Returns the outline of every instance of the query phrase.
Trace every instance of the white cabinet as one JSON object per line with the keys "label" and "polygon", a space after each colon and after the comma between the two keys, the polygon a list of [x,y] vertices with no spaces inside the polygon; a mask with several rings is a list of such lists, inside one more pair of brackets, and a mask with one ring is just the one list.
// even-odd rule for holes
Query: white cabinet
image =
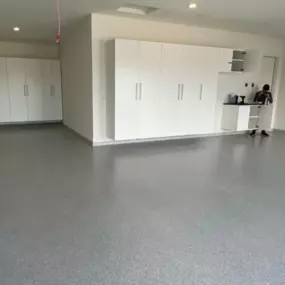
{"label": "white cabinet", "polygon": [[161,137],[168,136],[173,136],[180,135],[181,131],[179,126],[180,122],[180,116],[179,112],[182,87],[182,80],[181,76],[182,72],[181,70],[182,66],[182,45],[172,44],[163,44],[162,47],[161,87],[160,104],[159,112],[160,114],[160,120],[158,132]]}
{"label": "white cabinet", "polygon": [[181,77],[182,84],[179,108],[180,120],[179,124],[181,135],[199,134],[204,134],[213,132],[213,119],[215,115],[215,107],[217,90],[217,86],[219,67],[219,61],[220,49],[196,46],[184,46],[183,50],[182,65],[183,67]]}
{"label": "white cabinet", "polygon": [[218,74],[223,70],[228,70],[234,55],[234,51],[218,48],[159,43],[130,40],[114,40],[115,49],[115,92],[114,96],[115,106],[115,118],[114,122],[115,128],[114,140],[129,140],[147,138],[179,136],[214,133],[216,99],[217,95]]}
{"label": "white cabinet", "polygon": [[115,140],[122,140],[144,138],[149,138],[157,136],[157,132],[158,128],[156,124],[158,115],[157,110],[159,102],[160,59],[161,55],[161,44],[124,40],[117,40],[115,44],[115,94]]}
{"label": "white cabinet", "polygon": [[9,86],[10,105],[11,109],[11,122],[23,122],[28,121],[27,98],[27,89],[25,75],[25,60],[16,58],[7,58],[7,70]]}
{"label": "white cabinet", "polygon": [[52,116],[52,120],[59,121],[63,119],[62,108],[62,96],[61,75],[61,70],[60,61],[58,60],[51,60],[51,87],[53,100],[52,103],[52,113],[51,111]]}
{"label": "white cabinet", "polygon": [[259,121],[260,110],[260,106],[256,105],[224,105],[223,111],[222,122],[222,129],[225,131],[245,131],[249,130],[256,129]]}
{"label": "white cabinet", "polygon": [[138,52],[139,42],[126,40],[117,40],[115,44],[115,119],[115,140],[134,139],[138,137],[138,107],[139,89],[138,58]]}
{"label": "white cabinet", "polygon": [[0,58],[0,122],[8,122],[11,120],[10,107],[10,102],[8,84],[7,69],[6,58]]}
{"label": "white cabinet", "polygon": [[[0,117],[0,122],[29,122],[52,121],[57,121],[62,120],[62,106],[61,83],[60,63],[56,60],[26,59],[16,58],[8,58],[0,61],[0,88],[2,89],[7,80],[8,92],[5,94],[9,97],[5,104],[9,107],[4,109],[7,111],[2,113],[3,117]],[[7,67],[4,70],[4,61]],[[4,95],[0,97],[3,101]],[[4,100],[2,105],[4,107]]]}
{"label": "white cabinet", "polygon": [[41,60],[35,59],[25,60],[25,68],[26,90],[27,105],[28,115],[28,121],[34,122],[35,121],[43,121],[45,117],[43,116],[45,107],[43,99],[43,82],[41,68]]}
{"label": "white cabinet", "polygon": [[196,131],[197,134],[202,134],[213,133],[214,129],[215,108],[217,97],[218,71],[219,73],[219,59],[220,49],[205,47],[200,48],[200,54],[201,58],[199,72],[201,74],[200,99],[199,109],[198,110],[199,114],[197,117],[198,122],[196,125],[197,128]]}
{"label": "white cabinet", "polygon": [[181,94],[179,103],[179,126],[181,135],[195,134],[199,128],[199,120],[197,119],[200,115],[199,112],[201,101],[201,87],[203,82],[202,75],[203,75],[200,71],[200,65],[201,57],[197,56],[199,53],[199,47],[193,46],[183,46],[183,48],[181,78],[182,87],[181,88]]}
{"label": "white cabinet", "polygon": [[139,129],[138,138],[146,138],[159,137],[160,135],[158,131],[160,128],[159,124],[160,120],[160,113],[158,112],[160,96],[161,78],[161,51],[162,45],[158,43],[144,42],[140,42],[139,45],[138,64],[139,70],[139,83],[138,90],[139,94],[138,115],[138,131]]}
{"label": "white cabinet", "polygon": [[42,60],[41,65],[42,72],[43,102],[43,121],[57,121],[62,120],[62,100],[61,83],[61,79],[60,62],[56,60]]}

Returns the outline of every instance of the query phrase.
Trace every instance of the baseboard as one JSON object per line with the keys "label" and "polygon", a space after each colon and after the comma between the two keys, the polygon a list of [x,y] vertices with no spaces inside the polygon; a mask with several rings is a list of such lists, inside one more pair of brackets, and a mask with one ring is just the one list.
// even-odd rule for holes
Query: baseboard
{"label": "baseboard", "polygon": [[93,146],[93,144],[92,140],[91,140],[88,138],[82,135],[76,131],[65,125],[64,125],[68,130],[78,137],[83,141],[88,144],[88,145]]}
{"label": "baseboard", "polygon": [[15,126],[32,125],[36,125],[51,124],[55,124],[62,123],[62,120],[53,120],[51,121],[34,121],[18,122],[4,122],[0,123],[0,126]]}
{"label": "baseboard", "polygon": [[238,132],[222,132],[209,134],[201,135],[181,136],[166,137],[158,138],[145,139],[129,140],[116,141],[112,140],[98,141],[93,142],[93,146],[103,146],[112,145],[131,144],[135,143],[154,142],[164,141],[175,140],[189,139],[200,138],[205,138],[222,136],[237,135],[243,135],[247,133],[248,132],[240,131]]}

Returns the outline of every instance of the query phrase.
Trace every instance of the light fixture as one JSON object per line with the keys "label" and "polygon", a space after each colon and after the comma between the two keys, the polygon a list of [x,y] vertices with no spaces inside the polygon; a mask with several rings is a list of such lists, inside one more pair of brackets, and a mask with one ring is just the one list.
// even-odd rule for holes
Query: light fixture
{"label": "light fixture", "polygon": [[20,28],[16,26],[17,27],[15,27],[12,29],[16,32],[20,31]]}
{"label": "light fixture", "polygon": [[141,15],[146,15],[154,12],[158,9],[157,8],[145,6],[133,5],[126,5],[128,6],[123,6],[118,8],[116,11],[125,13]]}
{"label": "light fixture", "polygon": [[189,5],[189,9],[196,9],[197,8],[197,4],[193,2],[192,1]]}

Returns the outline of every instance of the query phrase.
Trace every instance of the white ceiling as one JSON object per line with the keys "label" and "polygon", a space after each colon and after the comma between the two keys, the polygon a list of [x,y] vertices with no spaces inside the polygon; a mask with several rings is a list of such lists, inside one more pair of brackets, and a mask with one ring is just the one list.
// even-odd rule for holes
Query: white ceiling
{"label": "white ceiling", "polygon": [[[273,0],[269,1],[261,0],[196,0],[198,7],[196,10],[188,10],[189,0],[99,0],[61,0],[62,25],[67,26],[77,19],[85,15],[92,13],[114,13],[115,9],[124,4],[134,4],[154,7],[160,10],[142,18],[148,19],[195,25],[206,27],[219,28],[228,30],[263,34],[275,37],[281,37],[285,38],[285,0]],[[0,0],[0,40],[33,41],[54,41],[56,34],[56,0]],[[20,26],[21,30],[18,34],[12,31],[14,26]]]}

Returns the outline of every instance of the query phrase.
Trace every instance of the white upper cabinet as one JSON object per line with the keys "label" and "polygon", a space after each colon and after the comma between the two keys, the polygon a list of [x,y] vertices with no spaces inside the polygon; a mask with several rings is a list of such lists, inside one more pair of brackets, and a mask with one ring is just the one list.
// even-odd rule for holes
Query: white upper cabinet
{"label": "white upper cabinet", "polygon": [[231,72],[232,70],[232,63],[233,55],[233,51],[234,50],[230,49],[223,48],[219,50],[221,51],[219,58],[220,66],[219,71],[222,72]]}
{"label": "white upper cabinet", "polygon": [[6,58],[0,58],[0,122],[10,122],[11,118],[10,109],[10,104],[9,93],[8,84],[7,69]]}
{"label": "white upper cabinet", "polygon": [[27,99],[27,87],[25,77],[25,59],[15,58],[7,58],[7,68],[9,88],[10,101],[11,111],[11,122],[23,122],[28,120]]}

